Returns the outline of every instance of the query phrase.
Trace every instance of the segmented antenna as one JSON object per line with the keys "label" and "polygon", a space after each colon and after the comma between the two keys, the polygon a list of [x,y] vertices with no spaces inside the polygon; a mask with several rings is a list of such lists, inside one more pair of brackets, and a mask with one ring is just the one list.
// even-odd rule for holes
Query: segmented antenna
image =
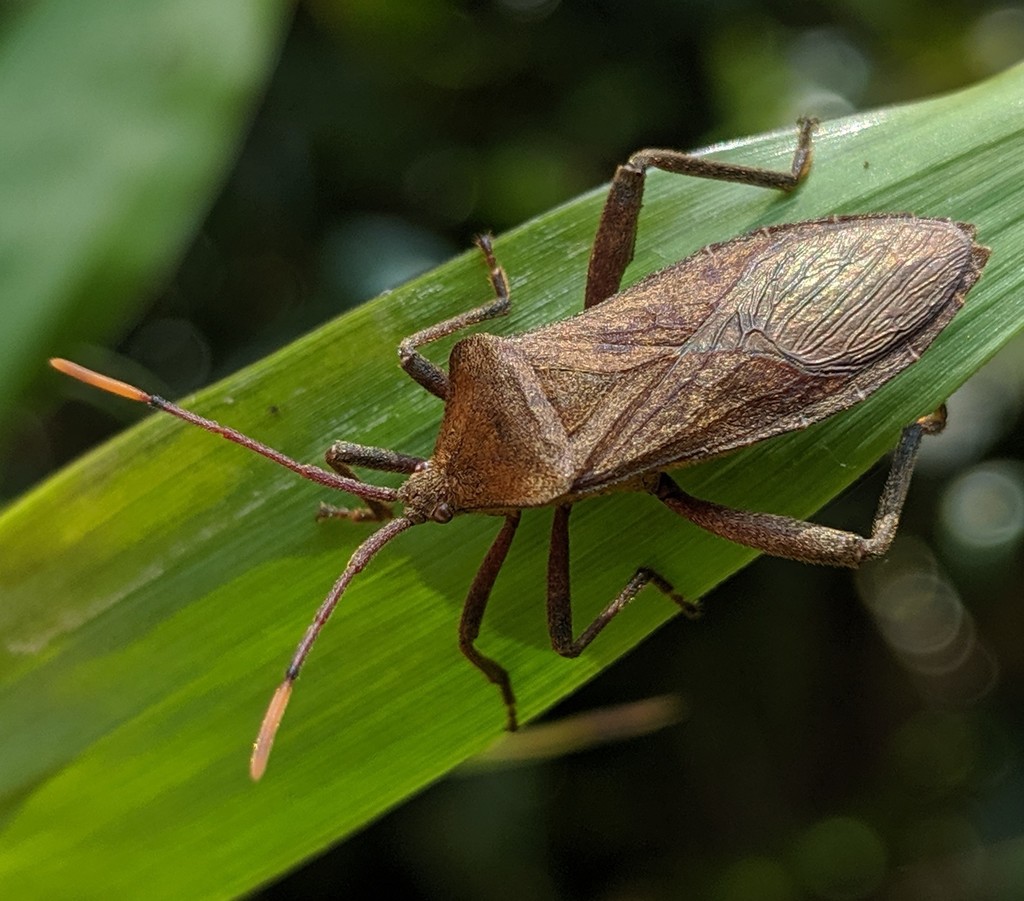
{"label": "segmented antenna", "polygon": [[296,650],[287,669],[284,681],[277,688],[268,707],[255,742],[250,761],[250,774],[253,780],[259,780],[265,771],[275,736],[291,694],[291,689],[316,639],[354,576],[361,572],[377,552],[393,538],[416,523],[407,517],[398,517],[383,526],[371,535],[356,549],[345,568],[322,603]]}
{"label": "segmented antenna", "polygon": [[157,395],[149,394],[130,384],[93,371],[78,364],[59,358],[53,358],[48,362],[57,370],[88,385],[119,396],[145,404],[213,433],[263,456],[308,480],[327,487],[353,494],[361,498],[390,502],[397,501],[397,493],[395,489],[374,485],[339,475],[314,465],[300,463],[292,458],[242,433],[184,409]]}
{"label": "segmented antenna", "polygon": [[[130,384],[96,372],[64,359],[54,358],[49,363],[57,370],[84,383],[112,394],[151,406],[257,453],[315,483],[350,493],[362,498],[388,502],[397,500],[397,490],[369,484],[333,473],[313,465],[300,463],[276,450],[237,431],[184,409],[156,395],[149,394]],[[274,739],[291,695],[292,687],[316,639],[351,581],[387,542],[416,523],[407,517],[398,517],[384,525],[359,545],[316,613],[292,657],[283,682],[277,688],[265,714],[253,748],[250,764],[250,776],[258,781],[265,772]]]}

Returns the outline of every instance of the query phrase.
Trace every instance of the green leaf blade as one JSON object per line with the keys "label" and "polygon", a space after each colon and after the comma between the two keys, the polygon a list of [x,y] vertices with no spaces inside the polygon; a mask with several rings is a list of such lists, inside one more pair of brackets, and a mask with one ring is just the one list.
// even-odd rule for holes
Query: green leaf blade
{"label": "green leaf blade", "polygon": [[[5,638],[0,665],[0,717],[12,735],[0,748],[0,789],[4,796],[0,882],[24,893],[148,893],[148,897],[223,897],[249,890],[360,827],[498,737],[505,717],[496,693],[457,653],[456,630],[462,598],[498,524],[475,516],[412,530],[393,542],[354,583],[303,671],[263,783],[252,785],[246,775],[247,751],[267,701],[314,608],[367,528],[312,520],[321,491],[227,444],[154,416],[46,484],[0,517],[0,572]],[[936,406],[1024,326],[1024,194],[1014,153],[1024,135],[1024,67],[960,94],[822,125],[811,180],[791,197],[655,174],[651,180],[630,282],[705,245],[766,224],[843,213],[903,210],[973,222],[994,257],[959,315],[919,362],[863,404],[826,422],[680,473],[685,488],[724,503],[807,517],[893,446],[901,426]],[[428,454],[441,407],[394,366],[394,348],[403,335],[487,298],[481,262],[469,253],[352,313],[196,397],[189,405],[304,459],[315,460],[335,437]],[[561,660],[547,646],[543,607],[547,515],[528,513],[493,598],[479,646],[510,669],[526,720],[567,695],[672,615],[674,607],[648,591],[577,661]],[[587,623],[641,563],[662,570],[687,597],[699,597],[755,555],[687,525],[648,497],[616,496],[581,504],[572,516],[576,621]],[[493,330],[509,334],[578,310],[589,247],[603,193],[597,191],[501,237],[496,249],[512,280],[514,312]],[[763,136],[719,149],[729,160],[785,167],[795,135]]]}

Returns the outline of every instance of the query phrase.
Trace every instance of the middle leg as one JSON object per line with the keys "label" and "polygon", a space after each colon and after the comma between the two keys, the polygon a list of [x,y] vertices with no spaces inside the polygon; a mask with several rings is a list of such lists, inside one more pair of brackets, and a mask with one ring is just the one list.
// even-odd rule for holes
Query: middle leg
{"label": "middle leg", "polygon": [[573,630],[569,565],[569,535],[568,528],[571,505],[556,507],[553,520],[548,570],[548,598],[547,605],[548,627],[552,648],[563,657],[576,658],[588,646],[613,618],[627,606],[646,585],[652,584],[679,606],[688,617],[695,618],[701,613],[699,604],[685,599],[677,593],[669,582],[651,569],[639,568],[622,590],[583,631],[578,638],[573,638]]}
{"label": "middle leg", "polygon": [[421,354],[417,348],[463,329],[507,314],[510,307],[510,294],[507,276],[495,258],[491,236],[481,235],[476,242],[485,260],[494,297],[491,301],[476,308],[466,311],[420,331],[402,341],[398,350],[400,364],[407,374],[428,391],[443,400],[447,399],[448,389],[448,379],[447,374]]}

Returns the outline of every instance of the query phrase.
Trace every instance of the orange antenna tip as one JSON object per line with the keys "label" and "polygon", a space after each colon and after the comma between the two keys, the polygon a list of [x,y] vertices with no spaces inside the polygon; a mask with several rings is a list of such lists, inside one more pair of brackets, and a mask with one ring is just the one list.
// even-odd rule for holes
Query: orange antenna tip
{"label": "orange antenna tip", "polygon": [[264,717],[256,740],[254,744],[250,762],[250,776],[255,781],[259,781],[265,772],[275,736],[290,698],[293,683],[291,679],[285,679],[274,693]]}
{"label": "orange antenna tip", "polygon": [[150,395],[131,385],[122,381],[100,374],[80,365],[61,358],[51,358],[49,362],[51,366],[61,372],[86,384],[125,398],[139,402],[149,404],[151,400]]}

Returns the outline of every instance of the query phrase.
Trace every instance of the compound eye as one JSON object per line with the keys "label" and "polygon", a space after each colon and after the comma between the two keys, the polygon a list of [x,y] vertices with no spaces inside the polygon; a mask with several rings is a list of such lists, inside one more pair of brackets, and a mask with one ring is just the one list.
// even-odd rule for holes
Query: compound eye
{"label": "compound eye", "polygon": [[441,502],[436,506],[432,512],[431,517],[435,522],[442,523],[447,523],[452,519],[453,513],[449,505],[445,502]]}

